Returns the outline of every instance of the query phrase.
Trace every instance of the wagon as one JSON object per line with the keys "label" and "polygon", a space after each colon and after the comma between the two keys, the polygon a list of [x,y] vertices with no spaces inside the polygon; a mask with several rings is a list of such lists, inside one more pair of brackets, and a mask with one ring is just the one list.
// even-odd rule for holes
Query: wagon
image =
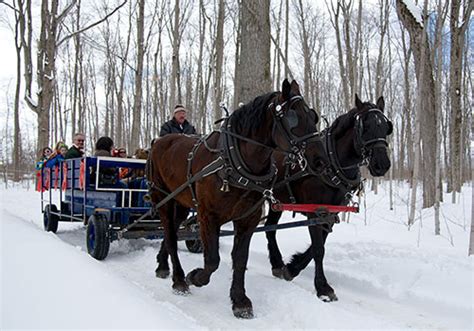
{"label": "wagon", "polygon": [[[136,178],[127,182],[119,179],[118,172],[123,169],[144,171],[146,160],[105,157],[85,157],[65,160],[59,167],[51,169],[43,169],[41,179],[41,206],[43,214],[43,224],[46,231],[56,232],[60,222],[82,222],[86,227],[86,241],[88,254],[99,260],[105,259],[108,255],[110,243],[120,239],[162,239],[164,235],[159,218],[151,213],[151,205],[144,199],[148,191],[144,177]],[[190,252],[198,253],[202,252],[202,245],[199,239],[196,216],[194,210],[180,228],[179,238],[185,241],[187,247]]]}
{"label": "wagon", "polygon": [[[55,233],[58,228],[59,222],[82,222],[86,227],[86,238],[87,250],[90,255],[100,261],[107,257],[111,242],[122,239],[164,239],[164,232],[157,214],[152,213],[151,206],[145,199],[148,189],[146,181],[143,177],[127,183],[119,180],[118,173],[121,169],[140,170],[145,170],[146,160],[117,158],[113,157],[84,157],[62,161],[61,165],[53,169],[43,169],[41,173],[41,206],[43,214],[43,224],[45,230]],[[358,206],[341,206],[310,204],[290,204],[272,203],[271,208],[278,211],[309,212],[315,214],[311,219],[287,222],[282,224],[258,226],[253,232],[264,232],[319,224],[339,212],[358,212]],[[199,228],[195,211],[191,211],[190,216],[181,226],[178,233],[178,240],[184,240],[188,251],[195,253],[201,253],[203,249],[199,234]],[[234,234],[233,230],[222,229],[219,236],[230,236]],[[181,192],[171,192],[170,197]]]}

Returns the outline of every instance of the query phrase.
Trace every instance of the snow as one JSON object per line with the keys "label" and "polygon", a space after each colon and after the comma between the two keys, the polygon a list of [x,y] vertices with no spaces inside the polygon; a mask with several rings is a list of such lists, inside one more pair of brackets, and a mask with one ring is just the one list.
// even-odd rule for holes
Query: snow
{"label": "snow", "polygon": [[423,27],[422,11],[420,7],[419,7],[411,0],[402,0],[405,5],[412,15],[417,22]]}
{"label": "snow", "polygon": [[[180,296],[173,293],[170,279],[162,280],[154,276],[155,258],[160,242],[142,239],[114,242],[106,261],[96,261],[87,254],[85,246],[85,230],[82,224],[60,223],[57,235],[42,230],[39,194],[21,187],[1,189],[1,284],[0,329],[106,328],[205,329],[336,329],[473,329],[473,257],[467,257],[472,193],[471,186],[464,187],[460,202],[451,205],[451,197],[447,194],[441,207],[442,217],[441,236],[433,236],[433,209],[418,211],[415,225],[408,231],[406,224],[408,191],[405,185],[395,185],[395,206],[393,212],[388,209],[388,195],[383,184],[378,195],[367,194],[367,209],[356,215],[351,215],[348,223],[336,224],[326,243],[325,272],[339,299],[336,303],[325,303],[316,298],[313,282],[314,268],[313,263],[290,283],[271,277],[264,234],[255,234],[252,240],[246,282],[247,295],[253,300],[255,318],[251,320],[234,319],[228,295],[232,273],[230,254],[233,238],[221,237],[221,263],[208,286],[201,288],[192,287],[190,296]],[[305,250],[310,241],[306,228],[279,231],[278,237],[281,250],[287,260],[294,252]],[[202,255],[189,253],[180,242],[180,256],[185,272],[202,265]]]}

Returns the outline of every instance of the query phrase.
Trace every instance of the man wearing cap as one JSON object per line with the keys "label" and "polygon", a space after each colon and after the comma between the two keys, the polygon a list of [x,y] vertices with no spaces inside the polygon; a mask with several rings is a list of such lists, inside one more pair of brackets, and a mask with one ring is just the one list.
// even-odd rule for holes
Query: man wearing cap
{"label": "man wearing cap", "polygon": [[162,137],[166,135],[171,133],[190,134],[196,134],[196,130],[186,119],[186,114],[187,110],[185,109],[183,105],[179,104],[174,107],[174,114],[172,119],[162,125],[159,136]]}

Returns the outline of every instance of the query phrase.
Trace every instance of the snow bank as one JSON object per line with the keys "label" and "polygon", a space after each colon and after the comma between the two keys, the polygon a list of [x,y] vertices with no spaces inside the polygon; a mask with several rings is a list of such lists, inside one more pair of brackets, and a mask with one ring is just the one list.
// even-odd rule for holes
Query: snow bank
{"label": "snow bank", "polygon": [[110,272],[105,266],[82,252],[82,251],[63,242],[55,235],[39,231],[37,227],[10,215],[2,216],[2,328],[57,328],[61,329],[72,328],[141,328],[155,326],[162,328],[198,328],[199,324],[174,306],[156,301],[142,292],[140,288]]}

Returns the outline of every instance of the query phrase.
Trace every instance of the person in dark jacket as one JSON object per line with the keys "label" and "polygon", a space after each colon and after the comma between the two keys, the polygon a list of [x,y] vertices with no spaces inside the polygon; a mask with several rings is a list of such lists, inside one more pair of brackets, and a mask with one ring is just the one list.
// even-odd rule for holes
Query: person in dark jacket
{"label": "person in dark jacket", "polygon": [[[119,181],[119,168],[111,167],[100,167],[99,172],[99,187],[125,187]],[[114,142],[110,137],[104,136],[98,139],[95,146],[94,156],[112,156],[112,152],[114,147]],[[96,170],[94,166],[91,172],[91,176],[92,182],[95,182]]]}
{"label": "person in dark jacket", "polygon": [[97,156],[112,156],[112,152],[114,144],[113,140],[110,137],[104,136],[98,139],[96,143],[94,155]]}
{"label": "person in dark jacket", "polygon": [[84,147],[85,135],[82,133],[76,133],[74,136],[72,145],[68,150],[65,156],[65,159],[78,158],[83,156],[84,154]]}
{"label": "person in dark jacket", "polygon": [[187,110],[185,109],[183,105],[179,104],[175,106],[174,111],[173,118],[169,121],[163,124],[161,128],[159,136],[162,137],[168,134],[174,133],[185,134],[196,134],[196,130],[186,119],[186,114]]}

